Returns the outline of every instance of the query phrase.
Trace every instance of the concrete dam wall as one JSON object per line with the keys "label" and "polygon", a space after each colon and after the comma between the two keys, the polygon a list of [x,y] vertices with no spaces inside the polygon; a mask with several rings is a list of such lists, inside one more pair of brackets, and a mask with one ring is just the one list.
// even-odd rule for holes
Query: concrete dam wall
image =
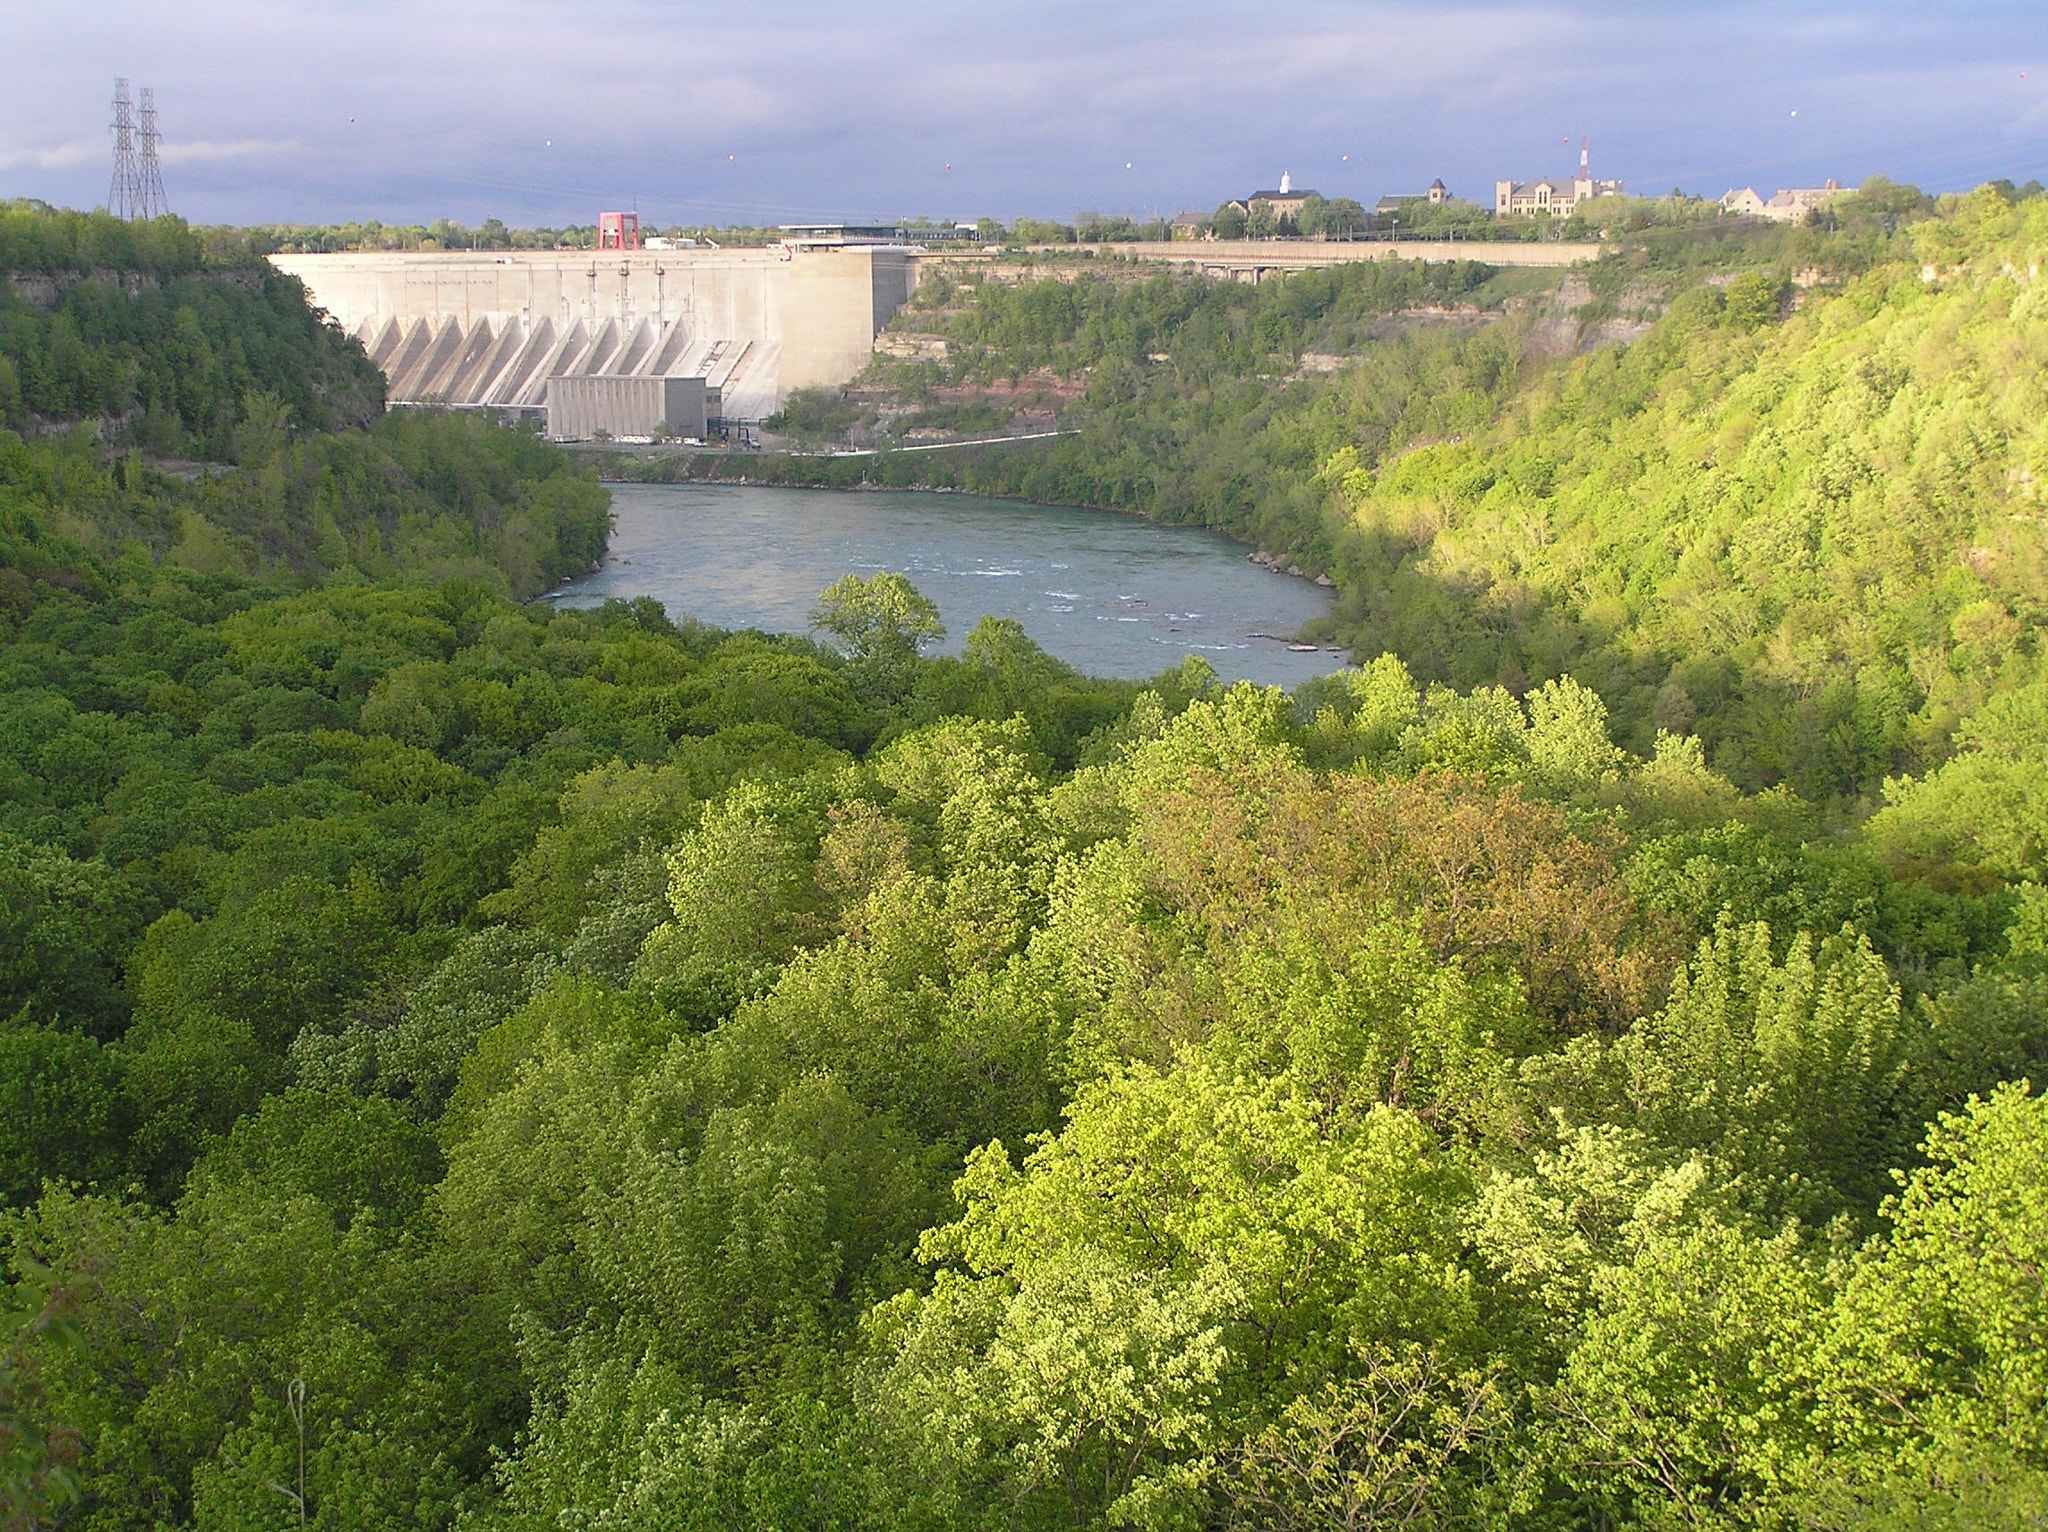
{"label": "concrete dam wall", "polygon": [[792,388],[843,384],[868,363],[875,337],[916,286],[915,252],[878,248],[496,252],[402,252],[272,256],[273,265],[303,281],[312,301],[361,342],[388,379],[390,400],[538,411],[552,376],[598,374],[633,377],[698,376],[719,390],[724,418],[755,421],[773,412]]}

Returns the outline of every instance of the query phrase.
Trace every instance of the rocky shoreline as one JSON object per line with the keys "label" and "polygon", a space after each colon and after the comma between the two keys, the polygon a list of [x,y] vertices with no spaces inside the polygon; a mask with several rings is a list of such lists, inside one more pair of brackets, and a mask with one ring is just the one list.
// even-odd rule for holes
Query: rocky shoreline
{"label": "rocky shoreline", "polygon": [[1277,573],[1310,580],[1319,586],[1326,588],[1334,588],[1334,581],[1327,572],[1319,572],[1312,575],[1286,556],[1272,553],[1264,550],[1256,550],[1246,555],[1248,561]]}

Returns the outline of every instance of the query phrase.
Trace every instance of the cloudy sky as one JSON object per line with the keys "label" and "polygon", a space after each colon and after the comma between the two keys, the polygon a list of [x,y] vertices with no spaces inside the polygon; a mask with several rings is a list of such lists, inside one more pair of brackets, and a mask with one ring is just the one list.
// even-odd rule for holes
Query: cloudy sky
{"label": "cloudy sky", "polygon": [[417,221],[590,222],[601,208],[638,205],[646,222],[778,222],[805,218],[1167,212],[1211,206],[1291,171],[1296,185],[1367,200],[1443,177],[1456,193],[1489,198],[1492,180],[1565,171],[1589,133],[1596,171],[1647,192],[1803,185],[1882,173],[1941,191],[1999,176],[2048,178],[2048,35],[2041,0],[1843,0],[1839,3],[1567,0],[1546,4],[1312,0],[776,0],[155,0],[0,0],[0,192],[86,207],[107,200],[110,84],[117,74],[156,88],[172,207],[195,221]]}

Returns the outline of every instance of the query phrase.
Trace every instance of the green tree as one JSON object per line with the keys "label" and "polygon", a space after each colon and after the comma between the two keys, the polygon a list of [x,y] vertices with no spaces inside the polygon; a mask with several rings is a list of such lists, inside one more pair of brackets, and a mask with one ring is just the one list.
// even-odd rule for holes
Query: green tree
{"label": "green tree", "polygon": [[274,462],[287,444],[290,410],[284,400],[273,393],[245,395],[241,403],[241,418],[235,427],[234,442],[237,463],[247,468],[261,469]]}
{"label": "green tree", "polygon": [[1103,1251],[1084,1246],[1042,1261],[1018,1284],[972,1283],[942,1272],[929,1295],[913,1305],[907,1293],[874,1321],[892,1346],[891,1366],[874,1407],[880,1431],[904,1441],[906,1453],[951,1473],[924,1493],[957,1515],[960,1500],[974,1501],[973,1481],[999,1464],[1001,1501],[1023,1502],[1033,1522],[1082,1526],[1098,1522],[1163,1528],[1181,1522],[1196,1501],[1192,1455],[1213,1438],[1211,1416],[1226,1358],[1219,1324],[1234,1294],[1221,1270],[1177,1280],[1137,1271]]}
{"label": "green tree", "polygon": [[1015,1495],[1061,1494],[1077,1521],[1102,1513],[1147,1525],[1164,1521],[1192,1493],[1199,1456],[1218,1447],[1218,1405],[1338,1366],[1349,1338],[1460,1332],[1470,1299],[1462,1279],[1441,1260],[1462,1178],[1457,1164],[1421,1151],[1429,1134],[1411,1114],[1371,1102],[1370,1088],[1334,1103],[1318,1095],[1313,1065],[1260,1078],[1233,1061],[1189,1062],[1166,1074],[1139,1065],[1081,1090],[1063,1130],[1015,1169],[999,1143],[974,1152],[957,1190],[966,1208],[959,1223],[925,1236],[924,1259],[948,1263],[929,1296],[905,1295],[888,1308],[891,1369],[881,1404],[887,1419],[914,1422],[932,1452],[954,1458],[972,1437],[1003,1444]]}
{"label": "green tree", "polygon": [[7,1526],[27,1529],[43,1525],[46,1517],[78,1503],[82,1493],[76,1464],[81,1444],[75,1429],[51,1420],[43,1375],[52,1351],[76,1343],[77,1292],[40,1264],[17,1259],[12,1278],[0,1298],[0,1516]]}
{"label": "green tree", "polygon": [[[120,982],[119,969],[125,949],[136,939],[145,906],[133,885],[100,860],[79,862],[60,849],[0,831],[0,1015],[8,1020],[71,1027],[111,1040],[124,1026],[130,1004]],[[69,765],[58,740],[49,740],[42,751],[46,765],[68,775]]]}
{"label": "green tree", "polygon": [[1498,1437],[1512,1410],[1500,1382],[1479,1370],[1449,1371],[1418,1347],[1385,1359],[1362,1354],[1356,1380],[1330,1384],[1290,1402],[1278,1420],[1223,1455],[1212,1484],[1226,1527],[1371,1529],[1453,1526],[1471,1510],[1476,1487],[1460,1473]]}
{"label": "green tree", "polygon": [[811,627],[836,639],[853,657],[886,666],[899,666],[914,657],[924,644],[942,640],[945,634],[937,606],[922,594],[900,573],[886,572],[869,577],[846,575],[823,591],[811,614]]}
{"label": "green tree", "polygon": [[1596,692],[1567,676],[1547,683],[1525,698],[1531,725],[1524,741],[1533,770],[1546,785],[1561,793],[1587,793],[1615,777],[1624,762],[1624,754],[1607,736],[1607,707]]}
{"label": "green tree", "polygon": [[770,1099],[717,1108],[666,1144],[643,1143],[628,1149],[616,1191],[593,1199],[590,1228],[581,1241],[594,1285],[648,1341],[651,1350],[709,1393],[728,1393],[744,1380],[776,1365],[800,1367],[846,1333],[869,1294],[910,1278],[904,1254],[932,1210],[914,1140],[886,1113],[865,1109],[829,1076],[794,1080]]}
{"label": "green tree", "polygon": [[1902,1191],[1888,1209],[1892,1229],[1858,1265],[1842,1293],[1814,1368],[1815,1414],[1828,1446],[1807,1465],[1810,1486],[1799,1507],[1810,1524],[1834,1527],[2025,1525],[2048,1506],[2048,1373],[2036,1340],[2044,1307],[2040,1275],[2048,1250],[2048,1117],[2043,1098],[2019,1081],[1937,1122],[1925,1143],[1926,1163],[1902,1179]]}
{"label": "green tree", "polygon": [[1321,232],[1331,237],[1347,237],[1363,232],[1368,225],[1368,217],[1362,205],[1354,199],[1345,196],[1329,199],[1321,211]]}
{"label": "green tree", "polygon": [[1811,1334],[1825,1312],[1826,1289],[1794,1232],[1765,1240],[1711,1216],[1648,1239],[1629,1262],[1596,1278],[1596,1309],[1555,1384],[1538,1402],[1546,1421],[1539,1461],[1583,1502],[1583,1514],[1610,1517],[1621,1524],[1679,1527],[1726,1522],[1773,1525],[1779,1464],[1808,1446],[1807,1356]]}
{"label": "green tree", "polygon": [[0,1201],[19,1208],[36,1200],[46,1179],[85,1182],[112,1180],[127,1159],[125,1140],[133,1124],[118,1055],[87,1035],[19,1024],[0,1028]]}
{"label": "green tree", "polygon": [[1818,943],[1803,933],[1794,939],[1782,964],[1773,959],[1770,927],[1723,925],[1679,977],[1666,1010],[1636,1023],[1616,1047],[1636,1119],[1679,1153],[1697,1150],[1717,1158],[1767,1213],[1796,1211],[1821,1220],[1845,1204],[1874,1210],[1892,1160],[1899,1150],[1896,1115],[1911,1058],[1897,991],[1866,939],[1850,931]]}
{"label": "green tree", "polygon": [[777,970],[807,940],[819,934],[812,863],[822,831],[821,817],[807,797],[764,783],[744,783],[705,809],[698,827],[683,837],[668,856],[671,920],[651,932],[634,968],[637,983],[655,986],[687,1015],[707,1021],[725,1013],[740,999],[768,988]]}
{"label": "green tree", "polygon": [[1746,272],[1736,277],[1727,287],[1725,311],[1730,323],[1745,329],[1753,329],[1777,318],[1779,311],[1779,294],[1771,282],[1760,273]]}

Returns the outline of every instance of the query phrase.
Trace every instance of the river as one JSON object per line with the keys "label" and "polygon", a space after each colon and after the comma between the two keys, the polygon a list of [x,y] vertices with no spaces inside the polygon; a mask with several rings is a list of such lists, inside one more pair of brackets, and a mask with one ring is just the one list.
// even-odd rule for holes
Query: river
{"label": "river", "polygon": [[759,486],[614,484],[615,531],[600,569],[551,593],[550,601],[590,607],[612,597],[654,596],[676,618],[691,616],[720,627],[803,633],[818,592],[844,574],[899,570],[939,606],[953,653],[983,614],[1015,619],[1047,651],[1088,674],[1145,678],[1199,654],[1224,678],[1288,686],[1338,667],[1342,656],[1327,650],[1293,653],[1287,643],[1303,623],[1328,612],[1330,593],[1308,581],[1266,570],[1247,561],[1244,549],[1221,534],[1102,511],[932,493],[823,491]]}

